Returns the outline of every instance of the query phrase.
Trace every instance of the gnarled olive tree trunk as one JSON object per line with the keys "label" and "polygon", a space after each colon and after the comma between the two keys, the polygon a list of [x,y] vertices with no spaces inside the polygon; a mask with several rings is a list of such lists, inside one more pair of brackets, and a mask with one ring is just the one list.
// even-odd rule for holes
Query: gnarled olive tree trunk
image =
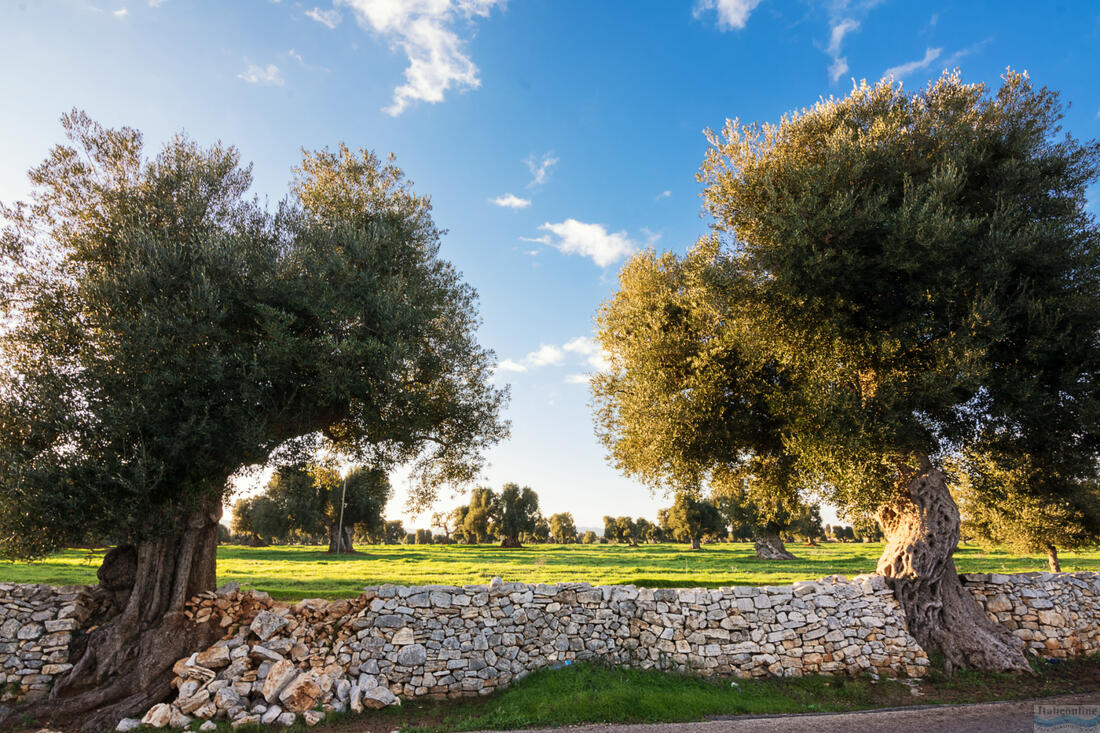
{"label": "gnarled olive tree trunk", "polygon": [[796,560],[795,556],[787,550],[780,536],[776,534],[766,534],[754,539],[755,556],[759,559],[784,561],[787,560]]}
{"label": "gnarled olive tree trunk", "polygon": [[355,552],[353,544],[351,528],[345,526],[338,530],[334,524],[329,531],[329,544],[328,553],[337,554],[351,554]]}
{"label": "gnarled olive tree trunk", "polygon": [[955,567],[953,555],[959,540],[960,514],[947,488],[944,474],[926,463],[925,467],[900,490],[894,501],[880,508],[877,518],[888,540],[878,564],[878,572],[886,578],[906,616],[910,633],[926,651],[942,653],[947,669],[968,668],[985,670],[1032,672],[1025,657],[1023,643],[1005,628],[991,621],[977,602],[963,586]]}
{"label": "gnarled olive tree trunk", "polygon": [[1056,546],[1052,545],[1048,545],[1046,548],[1048,556],[1048,561],[1049,571],[1053,573],[1061,573],[1061,568]]}
{"label": "gnarled olive tree trunk", "polygon": [[219,505],[190,516],[183,528],[156,541],[120,546],[108,552],[98,572],[100,583],[94,591],[114,614],[82,639],[76,640],[70,651],[73,668],[55,684],[48,697],[15,712],[61,723],[79,723],[81,730],[89,733],[113,728],[122,716],[141,713],[170,695],[174,662],[212,644],[221,634],[216,622],[195,624],[184,615],[186,601],[196,594],[216,588],[217,523],[222,511]]}

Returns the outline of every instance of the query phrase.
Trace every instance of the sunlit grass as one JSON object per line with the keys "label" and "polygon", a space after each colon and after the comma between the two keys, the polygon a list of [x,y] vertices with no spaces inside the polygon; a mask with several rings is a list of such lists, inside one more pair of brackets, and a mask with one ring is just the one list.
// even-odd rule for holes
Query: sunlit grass
{"label": "sunlit grass", "polygon": [[[484,583],[496,575],[508,581],[537,582],[588,582],[594,584],[633,584],[652,587],[714,587],[734,585],[778,585],[835,574],[851,576],[873,571],[883,545],[829,543],[817,547],[789,546],[799,559],[780,563],[755,559],[750,543],[720,543],[692,552],[687,545],[666,544],[632,547],[621,545],[531,545],[521,549],[502,549],[492,545],[361,546],[354,556],[330,556],[323,547],[289,546],[261,548],[223,545],[219,550],[219,583],[234,580],[287,600],[309,597],[354,597],[364,586],[385,583],[408,585],[442,584],[457,585]],[[0,563],[0,581],[64,584],[88,584],[96,582],[95,574],[105,550],[73,549],[34,563]],[[965,545],[955,554],[959,572],[1020,572],[1046,570],[1046,555],[1016,555],[1005,549]],[[1100,548],[1087,551],[1061,553],[1063,569],[1100,571]]]}

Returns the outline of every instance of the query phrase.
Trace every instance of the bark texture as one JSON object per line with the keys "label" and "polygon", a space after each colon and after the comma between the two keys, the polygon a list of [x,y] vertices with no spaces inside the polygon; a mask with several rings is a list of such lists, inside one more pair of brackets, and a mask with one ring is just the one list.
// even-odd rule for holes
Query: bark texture
{"label": "bark texture", "polygon": [[1024,643],[1003,627],[991,621],[977,602],[963,587],[952,557],[959,540],[960,514],[947,488],[944,473],[927,465],[899,491],[895,500],[881,508],[877,517],[888,541],[878,564],[878,572],[885,577],[906,615],[909,631],[926,651],[942,653],[948,672],[956,668],[1001,671],[1032,672],[1024,654]]}
{"label": "bark texture", "polygon": [[72,645],[70,661],[75,665],[63,678],[59,678],[46,699],[15,711],[15,715],[29,715],[58,724],[78,725],[84,733],[113,730],[118,720],[129,714],[141,713],[170,695],[174,662],[212,644],[221,634],[215,623],[195,624],[184,616],[185,602],[197,593],[215,589],[216,578],[217,523],[221,513],[220,505],[215,509],[190,516],[184,528],[157,541],[116,547],[107,554],[98,573],[100,581],[94,592],[108,603],[110,617]]}
{"label": "bark texture", "polygon": [[1050,572],[1058,573],[1061,572],[1060,560],[1059,559],[1056,546],[1051,545],[1047,545],[1048,563]]}
{"label": "bark texture", "polygon": [[787,550],[781,538],[777,535],[765,535],[754,539],[754,546],[756,557],[760,559],[781,561],[798,559]]}
{"label": "bark texture", "polygon": [[518,538],[504,537],[501,542],[501,548],[506,548],[513,549],[522,548],[522,545]]}
{"label": "bark texture", "polygon": [[701,549],[701,540],[697,537],[691,537],[691,550],[697,550]]}
{"label": "bark texture", "polygon": [[351,528],[344,526],[338,531],[336,526],[332,526],[329,531],[329,544],[328,553],[337,554],[350,554],[355,553],[352,538]]}

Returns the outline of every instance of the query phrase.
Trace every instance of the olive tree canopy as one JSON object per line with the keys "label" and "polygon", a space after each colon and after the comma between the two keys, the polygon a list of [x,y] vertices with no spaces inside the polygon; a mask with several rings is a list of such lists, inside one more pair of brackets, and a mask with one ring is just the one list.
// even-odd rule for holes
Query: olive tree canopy
{"label": "olive tree canopy", "polygon": [[204,147],[177,135],[151,160],[143,154],[141,134],[131,128],[106,129],[76,110],[61,120],[70,144],[57,146],[31,174],[31,202],[3,208],[0,359],[0,555],[35,558],[91,534],[119,541],[100,570],[101,586],[119,612],[114,622],[98,628],[71,673],[52,689],[49,712],[76,715],[98,707],[84,725],[102,728],[120,714],[166,694],[173,662],[218,630],[185,630],[180,610],[190,594],[213,588],[217,521],[230,477],[244,466],[265,463],[277,448],[322,435],[347,455],[381,468],[411,462],[419,479],[413,498],[426,504],[441,483],[466,481],[479,473],[484,449],[507,434],[499,413],[507,395],[490,384],[493,356],[475,342],[475,293],[438,254],[439,240],[428,197],[415,194],[399,168],[366,151],[336,150],[305,154],[288,199],[271,212],[247,195],[252,176],[233,147]]}

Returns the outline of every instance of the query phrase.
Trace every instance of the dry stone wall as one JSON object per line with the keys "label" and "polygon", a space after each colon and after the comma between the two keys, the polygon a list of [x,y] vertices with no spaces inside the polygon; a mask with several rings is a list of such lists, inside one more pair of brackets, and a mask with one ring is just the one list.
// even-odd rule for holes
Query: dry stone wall
{"label": "dry stone wall", "polygon": [[86,588],[79,586],[62,587],[0,583],[0,684],[0,702],[8,704],[40,698],[48,692],[55,677],[70,670],[69,648],[73,635],[88,617],[92,608],[92,599]]}
{"label": "dry stone wall", "polygon": [[195,718],[285,724],[314,709],[358,711],[420,696],[447,697],[487,694],[540,668],[594,658],[616,665],[738,677],[871,672],[893,676],[923,676],[928,658],[908,633],[899,606],[879,575],[849,580],[837,577],[779,587],[736,587],[717,589],[647,589],[630,586],[592,587],[586,584],[531,585],[496,581],[486,586],[371,587],[353,601],[304,601],[292,606],[275,604],[261,594],[224,591],[202,598],[191,612],[198,618],[215,618],[228,632],[215,646],[177,664],[177,699],[148,711],[144,724],[183,726]]}
{"label": "dry stone wall", "polygon": [[963,576],[965,586],[984,608],[991,619],[1005,626],[1021,639],[1034,654],[1050,658],[1063,658],[1100,653],[1100,572],[1055,573],[1043,572],[1019,574],[968,574]]}
{"label": "dry stone wall", "polygon": [[[325,712],[382,707],[415,697],[454,697],[489,694],[536,670],[590,658],[621,666],[733,677],[874,673],[892,676],[923,676],[929,659],[906,630],[904,615],[880,575],[848,579],[838,576],[784,586],[707,589],[657,589],[579,584],[533,585],[495,581],[482,586],[369,587],[355,599],[282,604],[257,591],[242,591],[234,584],[191,599],[187,612],[195,621],[220,625],[225,636],[214,645],[177,662],[174,698],[120,724],[120,731],[144,725],[180,728],[202,719],[205,731],[216,727],[215,720],[282,725],[319,722]],[[1010,628],[1037,656],[1064,657],[1100,652],[1100,573],[1035,573],[1018,575],[964,575],[965,585],[994,620]],[[71,645],[95,609],[87,588],[0,584],[0,670],[6,704],[46,694],[54,677],[69,670]]]}

